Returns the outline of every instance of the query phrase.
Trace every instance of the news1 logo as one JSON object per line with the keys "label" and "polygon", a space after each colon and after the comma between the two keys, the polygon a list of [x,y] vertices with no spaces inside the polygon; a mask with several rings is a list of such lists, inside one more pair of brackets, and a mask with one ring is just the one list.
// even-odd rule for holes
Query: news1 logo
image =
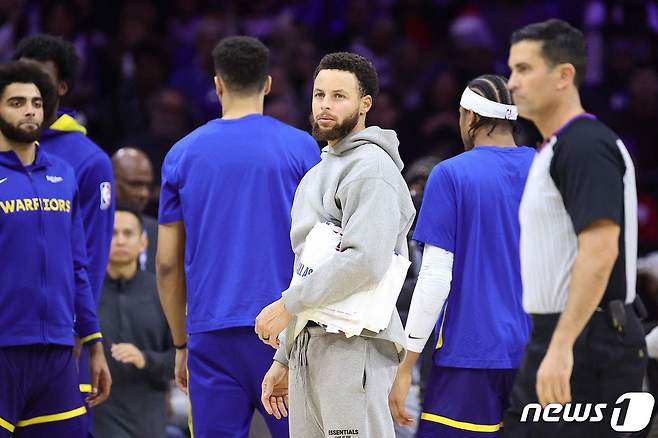
{"label": "news1 logo", "polygon": [[[569,422],[586,422],[597,423],[603,421],[609,408],[606,403],[568,403],[564,405],[552,403],[543,408],[537,403],[531,403],[524,407],[520,422],[558,422],[562,421]],[[636,432],[646,428],[651,419],[651,415],[655,401],[652,394],[643,392],[628,392],[619,397],[612,409],[610,420],[610,425],[613,430],[619,432]]]}

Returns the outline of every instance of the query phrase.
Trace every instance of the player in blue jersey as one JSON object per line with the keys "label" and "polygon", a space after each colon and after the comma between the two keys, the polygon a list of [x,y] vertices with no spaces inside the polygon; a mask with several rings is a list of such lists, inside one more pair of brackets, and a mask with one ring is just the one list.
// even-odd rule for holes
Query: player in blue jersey
{"label": "player in blue jersey", "polygon": [[498,437],[503,413],[530,329],[529,320],[522,307],[522,290],[519,261],[519,227],[518,209],[528,172],[535,153],[532,148],[515,146],[513,130],[517,112],[503,77],[484,74],[470,82],[464,92],[460,104],[460,129],[466,152],[442,162],[434,168],[426,185],[422,206],[413,239],[424,244],[423,259],[406,326],[408,355],[400,367],[389,401],[394,420],[403,425],[414,421],[405,413],[404,404],[411,379],[411,371],[436,323],[438,338],[417,437]]}
{"label": "player in blue jersey", "polygon": [[[94,300],[97,306],[108,260],[114,220],[113,174],[110,159],[102,149],[86,136],[86,129],[75,120],[75,111],[59,106],[60,101],[71,93],[77,80],[80,61],[73,45],[60,37],[39,34],[27,37],[19,42],[13,58],[34,61],[48,74],[55,87],[57,96],[55,116],[48,121],[49,127],[43,131],[39,141],[41,149],[68,162],[74,169],[79,191],[79,200],[88,260],[87,269]],[[85,398],[91,390],[90,377],[87,372],[86,354],[81,354],[80,359],[80,390]]]}
{"label": "player in blue jersey", "polygon": [[3,250],[0,256],[0,420],[0,437],[25,437],[82,438],[88,436],[86,409],[79,395],[77,370],[73,353],[74,331],[87,346],[91,370],[92,394],[85,399],[90,406],[96,406],[108,397],[111,381],[103,351],[95,307],[85,267],[86,257],[77,183],[71,165],[36,146],[44,122],[54,109],[55,95],[48,76],[32,63],[13,62],[0,67],[0,246]]}
{"label": "player in blue jersey", "polygon": [[109,249],[112,238],[114,214],[114,199],[112,195],[113,179],[112,166],[108,155],[86,135],[86,129],[75,120],[75,111],[60,106],[59,101],[71,93],[77,80],[80,61],[73,45],[62,38],[43,34],[26,37],[18,45],[13,58],[33,61],[39,64],[50,77],[55,86],[58,98],[55,118],[41,135],[40,144],[42,149],[63,159],[73,166],[80,191],[80,205],[86,237],[86,246],[89,259],[89,277],[96,303],[100,294],[109,255]]}
{"label": "player in blue jersey", "polygon": [[[190,394],[194,437],[247,437],[250,421],[255,409],[265,412],[260,402],[261,382],[272,361],[273,351],[253,334],[255,318],[263,307],[279,298],[278,294],[289,286],[293,269],[293,254],[289,237],[291,222],[290,212],[295,191],[303,175],[319,161],[319,147],[310,135],[262,114],[264,97],[270,91],[271,79],[267,74],[268,50],[259,40],[248,37],[231,37],[220,41],[213,51],[216,91],[222,105],[222,117],[212,120],[177,142],[166,156],[163,167],[156,266],[161,302],[169,323],[176,348],[176,382]],[[288,423],[265,415],[269,430],[275,438],[288,436]]]}

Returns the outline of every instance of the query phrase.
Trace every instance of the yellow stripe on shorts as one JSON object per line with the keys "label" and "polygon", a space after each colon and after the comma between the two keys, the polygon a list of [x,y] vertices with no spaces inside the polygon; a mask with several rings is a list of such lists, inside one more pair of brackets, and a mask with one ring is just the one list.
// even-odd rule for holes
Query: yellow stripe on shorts
{"label": "yellow stripe on shorts", "polygon": [[24,427],[37,424],[52,422],[61,421],[73,418],[79,416],[83,415],[87,412],[85,407],[81,405],[81,407],[68,411],[56,414],[53,414],[35,417],[30,419],[24,420],[19,421],[16,426],[19,427]]}
{"label": "yellow stripe on shorts", "polygon": [[14,431],[15,427],[15,426],[10,423],[2,418],[0,416],[0,427],[1,427],[7,430],[11,433]]}
{"label": "yellow stripe on shorts", "polygon": [[433,414],[423,412],[420,419],[445,425],[458,429],[476,432],[495,432],[499,430],[503,427],[503,423],[501,422],[497,424],[489,425],[464,422]]}
{"label": "yellow stripe on shorts", "polygon": [[190,394],[190,387],[189,368],[186,367],[187,383],[187,395],[189,404],[188,421],[188,426],[190,433],[191,438],[194,438],[193,422],[192,415],[191,397]]}

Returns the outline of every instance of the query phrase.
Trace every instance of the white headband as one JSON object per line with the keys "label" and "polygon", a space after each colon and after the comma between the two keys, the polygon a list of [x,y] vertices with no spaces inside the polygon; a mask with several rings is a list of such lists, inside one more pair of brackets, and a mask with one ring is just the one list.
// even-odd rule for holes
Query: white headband
{"label": "white headband", "polygon": [[481,116],[509,120],[516,120],[518,113],[516,105],[508,105],[492,101],[474,92],[468,87],[466,87],[461,97],[460,106],[467,110],[473,111]]}

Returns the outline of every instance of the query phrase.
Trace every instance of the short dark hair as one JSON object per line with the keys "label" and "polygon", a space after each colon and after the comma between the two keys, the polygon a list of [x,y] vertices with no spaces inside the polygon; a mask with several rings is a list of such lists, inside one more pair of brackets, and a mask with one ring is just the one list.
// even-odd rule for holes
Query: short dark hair
{"label": "short dark hair", "polygon": [[550,19],[543,22],[534,23],[517,30],[512,33],[511,40],[512,45],[525,40],[536,41],[542,43],[542,54],[549,64],[553,66],[562,63],[569,63],[573,65],[576,71],[574,79],[574,83],[578,88],[582,83],[586,74],[587,46],[585,38],[582,32],[565,21],[557,19]]}
{"label": "short dark hair", "polygon": [[38,88],[42,98],[44,115],[43,125],[47,126],[54,113],[57,101],[55,88],[47,74],[37,65],[29,61],[11,61],[0,66],[0,96],[4,93],[8,85],[15,83],[32,83]]}
{"label": "short dark hair", "polygon": [[[507,105],[514,105],[511,93],[507,87],[507,79],[498,75],[491,75],[487,74],[478,77],[470,81],[467,86],[473,91],[491,101]],[[513,131],[516,123],[512,120],[501,119],[481,116],[478,113],[478,119],[475,124],[468,129],[471,136],[477,130],[483,127],[490,127],[489,134],[498,126],[505,127]]]}
{"label": "short dark hair", "polygon": [[262,42],[255,38],[246,36],[233,36],[222,39],[215,47],[212,52],[213,61],[216,74],[221,77],[224,82],[231,91],[244,94],[251,94],[259,92],[263,89],[267,78],[269,55],[269,50]]}
{"label": "short dark hair", "polygon": [[67,83],[68,89],[67,94],[70,94],[75,87],[78,79],[80,67],[80,59],[72,43],[58,36],[54,36],[46,34],[37,34],[25,38],[20,41],[13,56],[15,60],[23,58],[43,62],[51,61],[56,65],[58,73],[58,79]]}
{"label": "short dark hair", "polygon": [[374,101],[379,91],[378,75],[375,68],[372,63],[365,58],[354,53],[346,52],[338,52],[325,55],[321,60],[314,73],[314,80],[320,71],[328,69],[345,71],[353,73],[357,79],[360,91],[362,96],[370,95]]}
{"label": "short dark hair", "polygon": [[117,202],[115,208],[115,212],[125,212],[131,214],[137,218],[140,229],[140,231],[144,231],[144,221],[143,216],[137,209],[130,205],[124,202]]}

